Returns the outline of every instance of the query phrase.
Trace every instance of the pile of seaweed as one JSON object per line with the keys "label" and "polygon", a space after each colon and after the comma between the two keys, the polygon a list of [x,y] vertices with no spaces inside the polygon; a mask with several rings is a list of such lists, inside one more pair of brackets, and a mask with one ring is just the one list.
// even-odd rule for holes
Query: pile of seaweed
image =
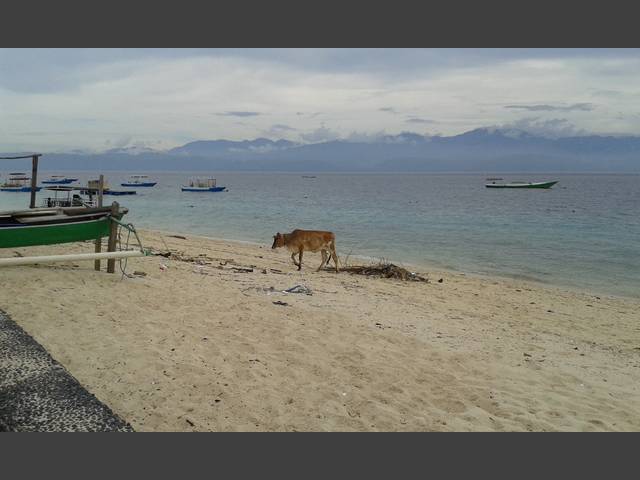
{"label": "pile of seaweed", "polygon": [[377,264],[367,265],[359,265],[345,266],[341,267],[341,270],[349,273],[376,277],[397,279],[405,281],[428,282],[428,279],[394,264],[385,262],[381,262]]}

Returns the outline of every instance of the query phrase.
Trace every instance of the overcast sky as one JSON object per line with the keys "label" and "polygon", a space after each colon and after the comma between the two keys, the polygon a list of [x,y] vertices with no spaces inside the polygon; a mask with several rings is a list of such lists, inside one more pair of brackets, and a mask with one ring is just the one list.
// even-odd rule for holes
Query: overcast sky
{"label": "overcast sky", "polygon": [[310,142],[339,138],[371,138],[382,133],[395,134],[403,131],[448,135],[457,134],[477,127],[511,125],[552,136],[591,133],[640,135],[640,49],[609,50],[439,49],[366,50],[264,49],[184,50],[0,49],[0,151],[103,151],[111,148],[140,145],[162,150],[200,139],[252,139],[258,137]]}

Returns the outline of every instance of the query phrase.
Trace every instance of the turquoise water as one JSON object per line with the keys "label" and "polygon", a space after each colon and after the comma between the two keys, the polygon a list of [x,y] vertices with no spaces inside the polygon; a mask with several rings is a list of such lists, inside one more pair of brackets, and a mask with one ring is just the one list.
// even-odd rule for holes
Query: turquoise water
{"label": "turquoise water", "polygon": [[[640,297],[640,175],[501,175],[507,180],[532,181],[558,179],[559,183],[550,190],[497,190],[484,188],[484,175],[450,174],[340,174],[315,173],[316,178],[304,178],[298,173],[234,173],[217,173],[218,184],[227,186],[230,191],[222,193],[182,193],[179,187],[191,174],[161,173],[149,174],[160,182],[152,189],[138,188],[138,195],[129,197],[107,197],[118,201],[130,209],[129,221],[143,227],[270,244],[276,231],[287,232],[296,228],[330,230],[336,233],[339,255],[358,255],[457,270],[470,273],[510,276],[609,294]],[[0,192],[0,209],[25,208],[29,195]],[[107,179],[114,188],[131,173],[108,173]],[[83,180],[89,177],[86,173],[74,172]],[[43,172],[41,178],[52,172]]]}

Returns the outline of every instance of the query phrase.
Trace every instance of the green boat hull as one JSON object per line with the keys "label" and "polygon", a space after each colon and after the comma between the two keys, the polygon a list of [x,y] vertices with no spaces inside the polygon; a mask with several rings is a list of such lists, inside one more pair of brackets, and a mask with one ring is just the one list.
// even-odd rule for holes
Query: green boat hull
{"label": "green boat hull", "polygon": [[7,227],[0,228],[0,248],[19,247],[68,243],[102,238],[108,236],[110,231],[110,217],[106,216],[101,218],[78,222],[48,225],[38,225]]}

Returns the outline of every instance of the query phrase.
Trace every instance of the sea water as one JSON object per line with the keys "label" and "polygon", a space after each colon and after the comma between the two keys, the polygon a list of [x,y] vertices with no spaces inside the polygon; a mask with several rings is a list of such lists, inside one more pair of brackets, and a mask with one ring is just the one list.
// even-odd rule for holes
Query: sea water
{"label": "sea water", "polygon": [[[364,256],[401,263],[457,270],[462,272],[514,277],[600,293],[640,297],[640,175],[552,174],[503,175],[506,180],[540,181],[559,180],[550,190],[526,189],[485,189],[485,175],[465,174],[404,174],[256,173],[220,172],[216,174],[219,185],[228,187],[228,192],[214,193],[181,192],[180,187],[193,173],[141,172],[160,182],[154,188],[138,188],[135,196],[105,197],[105,202],[117,201],[130,209],[126,219],[139,227],[256,242],[270,247],[274,233],[302,229],[330,230],[336,234],[339,256]],[[0,210],[27,208],[29,193],[0,192]],[[118,185],[134,172],[107,172],[106,177],[113,189],[127,189]],[[79,177],[82,184],[97,175],[85,172],[64,172]],[[61,172],[41,172],[42,177]],[[44,190],[37,194],[40,200],[46,194]]]}

